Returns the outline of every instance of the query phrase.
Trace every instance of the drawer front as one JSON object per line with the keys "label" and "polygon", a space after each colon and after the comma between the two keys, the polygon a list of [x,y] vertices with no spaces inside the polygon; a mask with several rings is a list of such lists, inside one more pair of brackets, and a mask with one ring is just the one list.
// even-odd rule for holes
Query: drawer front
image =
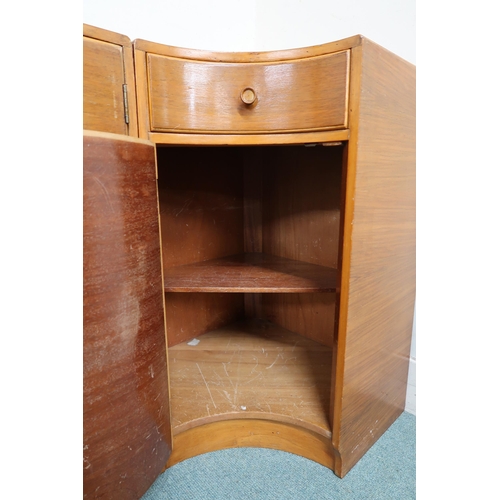
{"label": "drawer front", "polygon": [[149,109],[151,132],[229,133],[264,133],[345,128],[347,124],[348,77],[349,71],[349,50],[331,54],[303,59],[270,63],[225,63],[203,62],[151,54],[147,55]]}

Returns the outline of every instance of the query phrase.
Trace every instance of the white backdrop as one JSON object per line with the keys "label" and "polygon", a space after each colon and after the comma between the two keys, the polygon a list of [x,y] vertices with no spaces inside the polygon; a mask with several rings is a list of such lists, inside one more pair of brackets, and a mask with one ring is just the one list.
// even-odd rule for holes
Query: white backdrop
{"label": "white backdrop", "polygon": [[[416,13],[415,0],[244,0],[83,0],[83,22],[126,35],[132,40],[140,38],[159,43],[181,47],[221,51],[263,51],[302,47],[330,42],[358,34],[362,34],[412,63],[416,65]],[[406,411],[416,414],[416,385],[415,376],[416,366],[415,325],[414,321]]]}
{"label": "white backdrop", "polygon": [[244,0],[83,0],[83,21],[88,24],[125,34],[131,39],[140,38],[173,46],[224,51],[240,51],[273,50],[308,46],[330,42],[358,34],[364,35],[412,63],[416,64],[415,43],[415,0]]}

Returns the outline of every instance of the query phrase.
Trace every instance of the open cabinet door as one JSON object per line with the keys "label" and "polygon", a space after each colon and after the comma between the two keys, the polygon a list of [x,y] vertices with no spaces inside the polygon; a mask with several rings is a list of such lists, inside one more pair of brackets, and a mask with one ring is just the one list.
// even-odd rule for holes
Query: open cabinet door
{"label": "open cabinet door", "polygon": [[85,131],[83,140],[84,232],[84,479],[84,498],[135,500],[141,497],[165,467],[172,448],[164,312],[164,299],[161,261],[155,151],[154,145],[150,142],[121,135]]}

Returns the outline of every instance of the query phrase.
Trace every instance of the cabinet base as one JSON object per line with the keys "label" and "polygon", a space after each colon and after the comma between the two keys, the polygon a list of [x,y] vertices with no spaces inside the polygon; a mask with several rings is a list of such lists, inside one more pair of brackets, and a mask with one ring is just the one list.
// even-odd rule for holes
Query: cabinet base
{"label": "cabinet base", "polygon": [[165,469],[194,456],[223,449],[243,447],[258,447],[274,449],[291,453],[307,458],[329,468],[335,472],[340,469],[340,460],[333,447],[330,439],[308,430],[290,424],[254,419],[240,419],[236,420],[215,422],[192,428],[174,436],[173,451],[167,463]]}

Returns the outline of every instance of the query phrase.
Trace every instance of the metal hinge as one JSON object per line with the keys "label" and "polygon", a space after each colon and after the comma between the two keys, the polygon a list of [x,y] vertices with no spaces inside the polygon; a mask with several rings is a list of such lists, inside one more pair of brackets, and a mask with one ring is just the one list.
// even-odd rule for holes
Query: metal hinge
{"label": "metal hinge", "polygon": [[128,97],[127,84],[123,84],[123,88],[124,108],[124,117],[126,124],[129,124],[129,114],[128,101]]}

